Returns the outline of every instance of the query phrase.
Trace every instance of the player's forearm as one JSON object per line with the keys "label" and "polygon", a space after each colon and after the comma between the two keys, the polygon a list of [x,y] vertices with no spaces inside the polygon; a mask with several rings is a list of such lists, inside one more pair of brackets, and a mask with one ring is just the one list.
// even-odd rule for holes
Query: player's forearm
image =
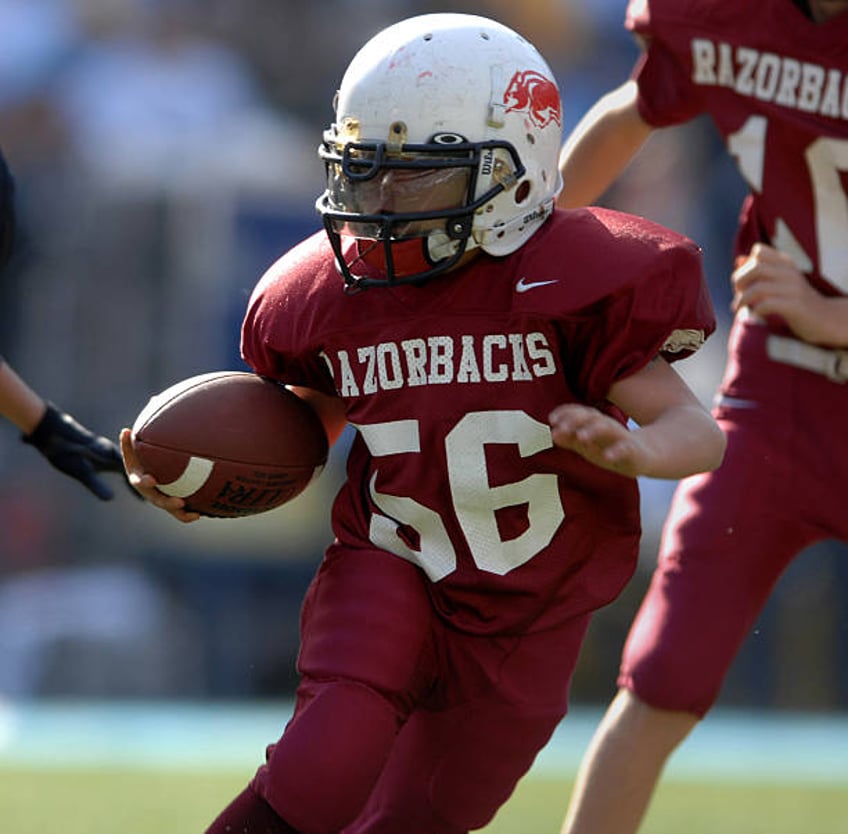
{"label": "player's forearm", "polygon": [[605,192],[624,169],[651,133],[652,128],[643,121],[636,106],[637,90],[635,82],[630,81],[600,99],[583,118],[565,142],[559,159],[564,185],[558,203],[561,208],[573,208],[592,204]]}
{"label": "player's forearm", "polygon": [[313,408],[321,421],[327,434],[329,445],[333,445],[339,437],[347,424],[346,416],[343,403],[339,398],[328,396],[312,389],[298,386],[287,386],[296,394]]}
{"label": "player's forearm", "polygon": [[640,440],[650,451],[650,462],[641,474],[648,477],[667,479],[679,479],[691,475],[716,469],[722,461],[726,444],[726,437],[710,414],[700,405],[684,404],[668,410],[651,423],[635,429],[640,435]]}
{"label": "player's forearm", "polygon": [[0,359],[0,415],[8,419],[25,434],[30,434],[46,411],[46,402],[24,382],[4,360]]}

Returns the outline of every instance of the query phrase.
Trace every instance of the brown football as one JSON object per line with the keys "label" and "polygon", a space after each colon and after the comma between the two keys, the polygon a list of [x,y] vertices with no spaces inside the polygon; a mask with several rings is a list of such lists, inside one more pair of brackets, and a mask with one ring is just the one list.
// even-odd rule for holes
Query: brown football
{"label": "brown football", "polygon": [[322,424],[310,406],[283,386],[246,372],[222,371],[195,376],[178,383],[152,398],[138,416],[132,430],[132,444],[144,471],[154,476],[162,493],[186,499],[186,508],[206,516],[228,518],[248,516],[271,510],[297,497],[321,471],[327,459],[328,443]]}

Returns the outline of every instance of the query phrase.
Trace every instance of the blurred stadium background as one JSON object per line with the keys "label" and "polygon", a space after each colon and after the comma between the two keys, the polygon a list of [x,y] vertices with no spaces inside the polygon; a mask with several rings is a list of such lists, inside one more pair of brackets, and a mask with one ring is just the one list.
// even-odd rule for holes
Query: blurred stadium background
{"label": "blurred stadium background", "polygon": [[[441,3],[384,0],[0,0],[0,141],[17,176],[24,246],[0,285],[0,349],[36,388],[99,431],[112,434],[129,424],[151,394],[192,373],[239,367],[238,326],[249,291],[266,267],[296,240],[320,227],[312,203],[324,184],[316,147],[330,116],[335,84],[358,46],[380,28],[410,14],[447,10],[493,15],[530,37],[547,56],[562,85],[567,131],[601,92],[624,79],[637,52],[622,26],[624,0],[538,0]],[[110,505],[97,503],[76,483],[52,473],[7,424],[0,431],[0,695],[18,721],[28,714],[44,722],[57,701],[198,702],[222,707],[291,697],[300,599],[329,535],[329,506],[341,475],[342,442],[321,480],[293,504],[265,517],[238,521],[206,521],[185,528],[122,491]],[[806,553],[787,573],[737,661],[722,696],[720,708],[844,718],[848,704],[848,552],[827,542]],[[728,320],[730,241],[743,189],[708,124],[700,122],[656,136],[607,199],[693,236],[702,246],[722,327],[711,343],[684,371],[706,403],[718,381]],[[572,691],[576,711],[598,709],[611,695],[621,642],[647,582],[672,484],[643,483],[645,526],[643,565],[623,597],[595,618]],[[17,737],[0,731],[0,751]]]}

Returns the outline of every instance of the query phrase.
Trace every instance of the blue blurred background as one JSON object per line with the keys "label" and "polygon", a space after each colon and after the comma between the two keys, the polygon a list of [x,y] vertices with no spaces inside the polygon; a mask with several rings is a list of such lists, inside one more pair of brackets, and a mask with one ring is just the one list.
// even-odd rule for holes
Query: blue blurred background
{"label": "blue blurred background", "polygon": [[[17,259],[0,284],[0,350],[33,386],[92,427],[108,435],[131,423],[150,395],[187,376],[213,369],[240,368],[237,331],[249,291],[266,267],[297,240],[320,227],[312,203],[324,184],[316,150],[339,78],[356,49],[377,30],[405,16],[432,11],[469,11],[498,18],[535,42],[551,63],[562,87],[568,131],[600,93],[625,80],[637,51],[623,27],[624,0],[537,0],[448,3],[375,0],[0,0],[0,141],[17,176],[23,240]],[[96,502],[77,483],[56,474],[4,423],[0,432],[0,698],[284,699],[292,695],[300,598],[329,538],[329,506],[341,478],[342,441],[322,478],[290,506],[254,519],[181,525],[122,491],[110,505]],[[848,551],[830,543],[806,552],[787,573],[737,660],[721,698],[724,706],[846,712],[848,698]],[[729,316],[728,265],[742,186],[708,122],[699,122],[655,135],[605,202],[659,220],[701,243],[721,329],[699,356],[680,369],[707,403],[721,373]],[[622,597],[595,618],[574,682],[574,704],[602,704],[612,694],[620,647],[647,582],[673,484],[644,481],[645,536],[640,571]]]}

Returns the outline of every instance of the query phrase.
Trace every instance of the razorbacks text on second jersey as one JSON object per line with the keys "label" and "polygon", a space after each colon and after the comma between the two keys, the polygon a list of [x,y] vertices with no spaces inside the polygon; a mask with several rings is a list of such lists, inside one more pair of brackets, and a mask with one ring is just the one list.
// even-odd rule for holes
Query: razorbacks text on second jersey
{"label": "razorbacks text on second jersey", "polygon": [[640,218],[600,209],[557,212],[518,252],[500,259],[481,254],[464,268],[418,286],[400,286],[345,295],[325,234],[318,233],[281,258],[260,281],[249,304],[242,332],[242,356],[259,374],[341,397],[356,434],[348,457],[347,479],[333,507],[334,532],[342,545],[387,550],[419,565],[432,582],[432,597],[441,615],[465,631],[493,633],[544,627],[613,600],[634,570],[640,532],[637,482],[593,466],[578,455],[553,447],[547,416],[556,405],[582,401],[613,411],[604,398],[615,380],[634,373],[661,352],[672,361],[693,351],[714,327],[713,311],[703,279],[699,249],[689,240]]}
{"label": "razorbacks text on second jersey", "polygon": [[635,71],[641,116],[653,127],[681,123],[700,113],[710,113],[752,192],[745,205],[736,254],[747,254],[754,242],[764,241],[789,254],[820,291],[831,295],[848,293],[848,200],[845,189],[848,160],[848,16],[840,15],[824,23],[814,23],[790,0],[631,0],[627,13],[626,26],[647,41],[647,52]]}

